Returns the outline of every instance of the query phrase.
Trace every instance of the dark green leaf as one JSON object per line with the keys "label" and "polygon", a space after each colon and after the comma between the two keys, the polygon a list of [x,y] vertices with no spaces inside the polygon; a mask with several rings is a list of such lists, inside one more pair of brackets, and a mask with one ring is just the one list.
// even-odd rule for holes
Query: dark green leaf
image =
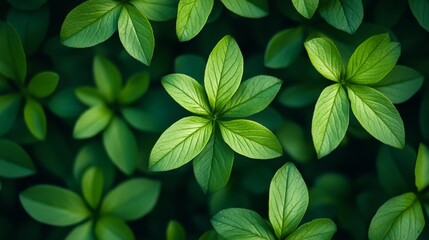
{"label": "dark green leaf", "polygon": [[102,105],[98,105],[93,107],[92,107],[84,112],[79,118],[76,123],[74,127],[73,134],[74,138],[80,139],[89,138],[94,136],[105,129],[110,122],[112,118],[113,114],[106,106]]}
{"label": "dark green leaf", "polygon": [[94,209],[96,209],[100,201],[102,195],[104,182],[102,170],[97,167],[89,167],[85,172],[81,180],[82,190],[83,195],[87,203]]}
{"label": "dark green leaf", "polygon": [[267,46],[265,53],[264,60],[265,66],[272,68],[283,68],[288,66],[295,61],[301,52],[304,38],[303,31],[304,30],[300,27],[296,28],[291,28],[283,30],[275,34],[270,40]]}
{"label": "dark green leaf", "polygon": [[220,235],[214,230],[211,230],[206,232],[197,240],[225,240],[225,238]]}
{"label": "dark green leaf", "polygon": [[415,168],[415,184],[417,188],[418,191],[422,191],[424,189],[429,186],[429,152],[428,148],[424,145],[420,144],[417,157]]}
{"label": "dark green leaf", "polygon": [[221,0],[221,1],[225,6],[227,9],[231,11],[240,16],[250,18],[260,18],[264,17],[268,15],[268,4],[267,0],[244,0],[240,1],[232,0]]}
{"label": "dark green leaf", "polygon": [[130,3],[136,7],[144,16],[150,20],[155,21],[164,21],[169,20],[175,17],[176,15],[176,9],[178,2],[178,0],[131,0]]}
{"label": "dark green leaf", "polygon": [[93,226],[94,225],[93,221],[88,221],[75,227],[73,229],[66,237],[65,240],[96,240],[95,235],[94,237]]}
{"label": "dark green leaf", "polygon": [[328,240],[332,239],[333,235],[337,230],[335,223],[330,219],[320,218],[321,219],[316,219],[304,224],[297,229],[288,236],[285,240]]}
{"label": "dark green leaf", "polygon": [[175,62],[175,67],[174,69],[176,73],[181,73],[189,76],[195,79],[200,83],[203,84],[204,74],[205,61],[202,57],[195,55],[189,54],[186,54],[176,57]]}
{"label": "dark green leaf", "polygon": [[417,20],[421,27],[422,27],[427,31],[429,31],[429,17],[428,12],[429,6],[429,2],[425,0],[408,0],[409,5],[412,12],[414,16]]}
{"label": "dark green leaf", "polygon": [[309,105],[317,100],[323,88],[316,86],[311,85],[307,85],[297,85],[286,87],[279,95],[278,99],[280,103],[287,107],[294,108],[301,108]]}
{"label": "dark green leaf", "polygon": [[151,132],[155,131],[159,128],[158,123],[154,116],[142,110],[135,108],[127,107],[129,108],[123,108],[122,107],[121,112],[124,118],[127,122],[129,124],[133,127],[141,131],[147,131]]}
{"label": "dark green leaf", "polygon": [[304,17],[308,19],[311,19],[317,9],[319,4],[319,0],[292,0],[293,5],[298,12]]}
{"label": "dark green leaf", "polygon": [[103,104],[105,101],[103,97],[98,90],[92,87],[80,87],[75,90],[75,94],[79,101],[91,107],[94,106]]}
{"label": "dark green leaf", "polygon": [[57,86],[59,80],[59,76],[58,74],[54,72],[46,71],[47,72],[42,72],[34,76],[30,81],[28,85],[27,89],[29,93],[36,97],[41,98],[47,97],[48,96],[52,94],[55,90]]}
{"label": "dark green leaf", "polygon": [[188,41],[196,36],[202,29],[206,23],[214,4],[214,0],[179,0],[178,8],[177,12],[176,29],[176,33],[180,41]]}
{"label": "dark green leaf", "polygon": [[322,0],[319,9],[320,14],[329,24],[338,29],[346,32],[352,34],[356,32],[362,22],[364,14],[362,2],[361,0]]}
{"label": "dark green leaf", "polygon": [[34,10],[42,6],[42,5],[46,3],[46,0],[8,0],[9,3],[14,7],[21,10],[26,10],[26,11],[30,10]]}
{"label": "dark green leaf", "polygon": [[43,107],[37,102],[31,99],[27,99],[24,109],[24,117],[27,127],[30,131],[33,136],[40,140],[44,140],[46,137],[47,125],[46,116]]}
{"label": "dark green leaf", "polygon": [[119,102],[122,104],[130,104],[136,101],[137,100],[148,90],[150,82],[149,74],[147,72],[143,72],[143,73],[136,74],[131,77],[126,83],[124,87],[121,91],[119,95]]}
{"label": "dark green leaf", "polygon": [[33,174],[37,171],[30,157],[21,146],[11,141],[7,140],[0,139],[0,176],[10,178],[16,178],[28,176]]}
{"label": "dark green leaf", "polygon": [[64,119],[74,119],[78,117],[80,113],[84,111],[84,107],[80,103],[76,96],[74,88],[68,87],[55,92],[50,98],[48,104],[49,110],[56,115]]}
{"label": "dark green leaf", "polygon": [[6,95],[0,96],[0,136],[1,136],[6,133],[11,129],[15,122],[15,120],[17,116],[19,108],[20,99],[19,95],[13,94],[8,94]]}
{"label": "dark green leaf", "polygon": [[302,126],[297,123],[290,121],[284,121],[282,126],[277,130],[276,135],[283,147],[286,153],[292,157],[295,160],[299,162],[306,162],[313,158],[313,147],[306,135]]}
{"label": "dark green leaf", "polygon": [[111,62],[106,58],[99,56],[95,56],[93,66],[94,78],[97,88],[100,92],[107,100],[112,101],[116,100],[122,88],[122,78],[120,73],[117,67]]}
{"label": "dark green leaf", "polygon": [[182,225],[178,222],[174,220],[170,220],[167,227],[166,234],[166,240],[186,240],[186,236],[185,231]]}
{"label": "dark green leaf", "polygon": [[97,222],[95,228],[95,232],[98,239],[121,240],[134,240],[135,238],[133,233],[129,226],[122,220],[120,219],[108,216],[102,216]]}
{"label": "dark green leaf", "polygon": [[16,30],[8,23],[4,23],[0,21],[0,74],[2,74],[8,78],[24,83],[26,77],[27,71],[27,64],[25,54],[21,42],[20,38]]}

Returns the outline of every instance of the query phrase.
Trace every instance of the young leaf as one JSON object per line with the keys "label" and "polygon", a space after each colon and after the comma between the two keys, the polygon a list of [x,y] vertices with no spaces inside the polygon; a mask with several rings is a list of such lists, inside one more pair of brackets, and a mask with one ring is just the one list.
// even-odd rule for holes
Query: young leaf
{"label": "young leaf", "polygon": [[211,112],[207,98],[206,94],[203,88],[197,81],[190,77],[186,75],[182,74],[171,74],[162,78],[161,82],[163,86],[171,97],[184,108],[189,111],[196,114],[201,115],[209,115]]}
{"label": "young leaf", "polygon": [[322,92],[316,104],[313,116],[311,129],[313,142],[319,159],[327,155],[337,147],[343,139],[346,133],[349,123],[349,101],[346,93],[341,84],[333,84],[333,85],[326,87]]}
{"label": "young leaf", "polygon": [[127,82],[124,87],[121,91],[119,95],[119,102],[122,104],[130,104],[136,101],[137,100],[148,90],[150,82],[149,74],[147,72],[143,72],[132,76]]}
{"label": "young leaf", "polygon": [[264,17],[268,15],[268,5],[267,0],[244,0],[240,1],[232,0],[221,0],[221,1],[227,9],[231,11],[240,16],[250,18],[260,18]]}
{"label": "young leaf", "polygon": [[277,171],[270,184],[269,197],[269,218],[276,235],[279,239],[283,239],[292,232],[294,231],[299,224],[305,213],[308,205],[309,199],[307,187],[301,175],[293,163],[287,163]]}
{"label": "young leaf", "polygon": [[105,105],[98,105],[93,107],[92,107],[84,112],[79,118],[76,123],[74,127],[73,133],[73,137],[77,139],[82,139],[89,138],[94,136],[105,129],[110,122],[112,118],[113,114]]}
{"label": "young leaf", "polygon": [[247,117],[263,110],[269,105],[276,95],[280,89],[282,82],[281,80],[274,77],[263,75],[253,77],[248,80],[243,82],[236,92],[232,97],[226,104],[222,110],[221,115],[223,117],[231,117],[238,118]]}
{"label": "young leaf", "polygon": [[239,119],[240,120],[223,121],[219,122],[220,130],[224,141],[236,152],[247,157],[257,159],[269,159],[278,157],[282,155],[282,147],[273,133],[269,130],[260,124],[249,120]]}
{"label": "young leaf", "polygon": [[363,9],[362,0],[330,0],[328,1],[322,1],[323,4],[320,5],[319,10],[320,15],[332,26],[338,29],[346,32],[350,34],[354,34],[362,22],[364,13]]}
{"label": "young leaf", "polygon": [[154,50],[155,45],[153,31],[150,23],[145,16],[140,13],[137,8],[131,5],[126,5],[122,10],[119,19],[118,26],[118,30],[119,36],[123,46],[130,55],[134,58],[146,65],[150,65],[152,58]]}
{"label": "young leaf", "polygon": [[420,144],[418,152],[417,159],[415,167],[415,184],[418,190],[418,191],[422,191],[424,189],[429,186],[429,151],[425,145],[421,144]]}
{"label": "young leaf", "polygon": [[27,71],[27,64],[25,55],[20,38],[17,32],[10,24],[6,23],[0,21],[0,73],[8,78],[24,83],[26,77]]}
{"label": "young leaf", "polygon": [[118,97],[119,93],[122,88],[122,78],[120,73],[117,67],[111,62],[105,58],[97,55],[94,59],[93,68],[94,78],[97,88],[102,95],[109,101],[114,101]]}
{"label": "young leaf", "polygon": [[22,192],[19,197],[22,205],[29,215],[38,221],[47,224],[58,226],[69,226],[80,222],[89,217],[90,214],[80,196],[70,190],[50,185],[36,185]]}
{"label": "young leaf", "polygon": [[203,150],[212,135],[213,129],[213,124],[211,120],[195,116],[189,116],[181,119],[172,125],[163,133],[155,144],[150,154],[149,165],[150,170],[155,171],[164,171],[177,168],[189,162]]}
{"label": "young leaf", "polygon": [[166,21],[171,19],[175,17],[176,15],[176,8],[178,0],[131,0],[130,3],[131,4],[137,8],[146,18],[152,21]]}
{"label": "young leaf", "polygon": [[135,220],[142,217],[150,212],[154,207],[157,201],[161,187],[160,182],[154,180],[142,178],[135,178],[122,183],[109,192],[104,199],[101,206],[101,211],[102,213],[117,217],[123,220]]}
{"label": "young leaf", "polygon": [[209,141],[202,151],[195,158],[193,162],[193,167],[195,176],[199,184],[204,192],[215,192],[223,188],[227,183],[229,179],[231,172],[233,164],[234,158],[234,152],[226,145],[221,136],[219,131],[215,131],[212,135]]}
{"label": "young leaf", "polygon": [[214,216],[211,221],[214,228],[218,233],[227,239],[233,239],[250,240],[254,239],[267,240],[274,240],[275,238],[269,225],[259,214],[253,211],[247,209],[235,208],[229,208],[221,211]]}
{"label": "young leaf", "polygon": [[214,4],[214,0],[179,0],[178,8],[177,12],[176,29],[176,33],[180,42],[188,41],[195,37],[202,29],[206,23]]}
{"label": "young leaf", "polygon": [[421,27],[422,27],[427,31],[429,31],[429,15],[427,14],[428,12],[429,4],[427,1],[423,0],[408,0],[409,5],[412,12],[414,16],[417,20]]}
{"label": "young leaf", "polygon": [[210,105],[215,112],[220,111],[223,107],[231,98],[238,89],[243,73],[243,57],[239,47],[235,40],[231,36],[227,35],[219,41],[210,54],[205,70],[204,83]]}
{"label": "young leaf", "polygon": [[46,71],[38,74],[32,78],[28,85],[27,90],[34,96],[39,98],[43,98],[48,96],[52,94],[55,90],[57,86],[59,80],[59,76],[57,73],[53,72]]}
{"label": "young leaf", "polygon": [[333,81],[337,82],[341,80],[341,75],[343,68],[343,64],[341,56],[337,48],[333,42],[327,38],[314,38],[307,41],[304,44],[312,64],[318,72],[326,78]]}
{"label": "young leaf", "polygon": [[298,12],[303,16],[308,19],[311,19],[318,7],[319,1],[320,0],[292,0],[293,5]]}
{"label": "young leaf", "polygon": [[332,220],[324,218],[320,218],[311,221],[302,225],[297,229],[290,234],[285,240],[330,240],[333,236],[337,229],[335,224]]}
{"label": "young leaf", "polygon": [[104,99],[103,97],[98,90],[92,87],[78,87],[80,88],[76,88],[75,93],[76,97],[80,100],[79,101],[87,105],[92,107],[93,106],[100,105],[104,103]]}
{"label": "young leaf", "polygon": [[67,15],[61,28],[60,36],[63,44],[70,47],[82,48],[91,47],[107,40],[117,29],[117,23],[123,4],[118,1],[90,0],[84,2],[75,8]]}
{"label": "young leaf", "polygon": [[172,220],[170,220],[167,227],[166,234],[166,240],[186,240],[186,236],[185,231],[183,227],[179,222]]}
{"label": "young leaf", "polygon": [[266,67],[273,68],[283,68],[288,66],[295,61],[301,52],[304,38],[303,33],[303,29],[300,27],[296,28],[292,28],[286,29],[274,35],[270,40],[268,44],[265,52],[264,61]]}
{"label": "young leaf", "polygon": [[357,119],[364,128],[369,133],[378,140],[388,145],[398,148],[402,148],[405,143],[405,132],[403,123],[399,113],[391,102],[383,95],[377,91],[369,87],[360,85],[348,85],[347,89],[349,98],[351,102],[351,107],[353,112]]}
{"label": "young leaf", "polygon": [[90,220],[73,228],[73,230],[66,236],[65,240],[96,240],[96,239],[93,232],[94,223]]}
{"label": "young leaf", "polygon": [[376,35],[369,38],[359,45],[352,55],[348,63],[346,77],[347,81],[359,84],[373,84],[379,81],[389,73],[394,67],[400,55],[401,51],[399,43],[395,42],[390,42],[390,36],[386,33],[384,34]]}
{"label": "young leaf", "polygon": [[82,186],[82,192],[85,199],[88,204],[94,209],[96,209],[100,201],[102,195],[104,184],[103,174],[101,169],[97,167],[91,167],[86,170],[84,174],[81,182]]}
{"label": "young leaf", "polygon": [[46,129],[47,127],[46,116],[42,106],[37,102],[31,99],[27,99],[24,109],[24,118],[27,126],[33,136],[40,140],[44,140],[46,137]]}
{"label": "young leaf", "polygon": [[0,176],[10,178],[16,178],[28,176],[33,174],[37,171],[30,157],[21,146],[13,142],[8,140],[4,140],[0,139]]}
{"label": "young leaf", "polygon": [[383,239],[417,239],[424,227],[425,223],[422,207],[417,197],[414,193],[406,193],[392,198],[383,204],[377,211],[370,224],[368,235],[370,240]]}
{"label": "young leaf", "polygon": [[97,222],[95,228],[95,233],[98,239],[121,240],[134,240],[135,238],[133,233],[129,226],[122,220],[121,219],[108,216],[102,216]]}
{"label": "young leaf", "polygon": [[20,102],[20,96],[16,94],[8,94],[6,95],[0,96],[0,136],[1,136],[6,133],[11,129],[14,124],[19,110]]}

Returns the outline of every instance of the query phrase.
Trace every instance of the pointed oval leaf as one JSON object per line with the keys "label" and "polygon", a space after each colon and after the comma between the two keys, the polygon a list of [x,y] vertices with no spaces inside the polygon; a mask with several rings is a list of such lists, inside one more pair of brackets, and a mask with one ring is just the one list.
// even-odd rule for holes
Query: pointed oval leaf
{"label": "pointed oval leaf", "polygon": [[69,190],[51,185],[36,185],[22,192],[19,197],[22,205],[29,215],[38,221],[47,224],[58,226],[69,226],[80,222],[90,216],[90,213],[87,209],[85,204],[79,195]]}
{"label": "pointed oval leaf", "polygon": [[10,24],[6,23],[0,21],[0,53],[1,51],[0,60],[0,74],[1,74],[11,79],[24,83],[26,77],[27,71],[27,64],[25,55],[23,47],[19,36],[17,32]]}
{"label": "pointed oval leaf", "polygon": [[95,233],[98,239],[121,240],[133,240],[136,238],[135,237],[132,231],[128,225],[122,220],[121,219],[108,216],[104,216],[99,219],[98,220],[95,227]]}
{"label": "pointed oval leaf", "polygon": [[74,127],[73,133],[73,137],[77,139],[82,139],[89,138],[94,136],[105,129],[110,122],[112,118],[113,114],[105,105],[98,105],[93,107],[92,107],[84,112],[79,118],[76,123]]}
{"label": "pointed oval leaf", "polygon": [[30,157],[21,146],[11,141],[7,140],[0,139],[0,176],[10,178],[16,178],[28,176],[33,174],[37,171]]}
{"label": "pointed oval leaf", "polygon": [[212,10],[214,2],[213,0],[180,0],[178,5],[176,25],[176,33],[180,42],[188,41],[195,37],[202,29],[206,23],[209,16]]}
{"label": "pointed oval leaf", "polygon": [[422,27],[427,31],[429,31],[429,13],[428,15],[429,3],[425,0],[408,0],[409,5],[412,12],[414,16],[417,20],[421,27]]}
{"label": "pointed oval leaf", "polygon": [[306,41],[304,45],[309,57],[312,64],[319,73],[328,79],[336,82],[340,81],[343,69],[343,64],[341,56],[336,46],[330,39],[326,38],[313,38],[313,39]]}
{"label": "pointed oval leaf", "polygon": [[388,145],[398,148],[402,148],[405,143],[405,134],[404,125],[400,116],[399,113],[391,102],[383,95],[370,87],[358,85],[349,85],[347,88],[349,98],[351,102],[351,107],[353,112],[357,119],[364,128],[369,133],[378,140]]}
{"label": "pointed oval leaf", "polygon": [[87,203],[94,209],[96,209],[100,201],[102,195],[104,184],[103,174],[101,169],[97,167],[89,167],[85,172],[81,180],[82,190],[83,195]]}
{"label": "pointed oval leaf", "polygon": [[261,18],[267,16],[269,12],[268,4],[267,0],[244,0],[240,1],[232,0],[221,0],[221,1],[227,9],[231,11],[240,16],[250,18]]}
{"label": "pointed oval leaf", "polygon": [[178,222],[174,220],[170,220],[167,227],[166,234],[166,240],[186,240],[186,236],[185,231],[182,225]]}
{"label": "pointed oval leaf", "polygon": [[97,55],[94,59],[93,68],[94,78],[97,88],[102,95],[108,100],[112,102],[118,97],[119,93],[122,88],[122,78],[118,68],[110,61],[105,58]]}
{"label": "pointed oval leaf", "polygon": [[229,208],[231,209],[226,209],[219,212],[210,220],[215,230],[221,235],[227,239],[255,240],[274,240],[275,238],[269,225],[259,214],[251,210],[239,208]]}
{"label": "pointed oval leaf", "polygon": [[33,136],[40,140],[44,140],[46,137],[46,131],[47,127],[46,116],[43,107],[37,102],[31,99],[27,99],[24,109],[24,116],[25,122],[28,128]]}
{"label": "pointed oval leaf", "polygon": [[420,191],[421,191],[429,186],[429,152],[428,148],[424,145],[420,144],[418,152],[417,159],[415,167],[415,184],[419,192]]}
{"label": "pointed oval leaf", "polygon": [[302,50],[303,40],[304,40],[303,29],[300,27],[296,28],[292,28],[286,29],[275,34],[270,40],[265,51],[264,62],[266,67],[273,68],[284,68],[288,66],[295,61],[300,54]]}
{"label": "pointed oval leaf", "polygon": [[88,221],[75,227],[72,230],[66,237],[65,240],[96,240],[96,239],[93,232],[94,225],[93,221]]}
{"label": "pointed oval leaf", "polygon": [[160,193],[161,186],[160,182],[154,180],[142,178],[135,178],[122,183],[110,191],[103,200],[101,207],[101,212],[121,219],[126,221],[131,220],[135,220],[142,217],[150,212],[154,208]]}
{"label": "pointed oval leaf", "polygon": [[151,171],[164,171],[177,168],[189,162],[201,152],[207,144],[213,132],[213,124],[211,120],[195,116],[189,116],[181,119],[172,125],[163,133],[155,144],[151,152],[149,162],[149,167]]}
{"label": "pointed oval leaf", "polygon": [[137,74],[136,74],[131,77],[128,80],[124,87],[121,91],[119,97],[119,102],[122,104],[130,104],[136,101],[137,100],[148,90],[150,82],[149,73],[145,72]]}
{"label": "pointed oval leaf", "polygon": [[260,124],[249,120],[239,119],[240,120],[223,121],[219,122],[220,130],[224,141],[236,152],[247,157],[255,159],[269,159],[278,157],[282,155],[282,148],[277,138],[271,131]]}
{"label": "pointed oval leaf", "polygon": [[134,6],[147,18],[152,21],[166,21],[174,18],[176,15],[178,0],[131,0],[130,3]]}
{"label": "pointed oval leaf", "polygon": [[16,118],[18,114],[20,103],[20,96],[16,94],[6,94],[8,95],[4,95],[0,96],[0,136],[1,136],[9,131],[13,126],[15,122]]}
{"label": "pointed oval leaf", "polygon": [[112,36],[117,29],[117,23],[123,4],[118,1],[90,0],[84,2],[68,13],[62,25],[60,35],[62,43],[66,46],[80,48],[91,47],[105,41]]}
{"label": "pointed oval leaf", "polygon": [[293,5],[298,12],[304,17],[308,19],[311,19],[317,9],[319,4],[319,0],[292,0]]}
{"label": "pointed oval leaf", "polygon": [[55,90],[57,86],[59,80],[59,76],[57,73],[49,71],[45,71],[38,74],[33,77],[29,83],[27,89],[32,95],[39,98],[43,98],[48,96],[52,94]]}
{"label": "pointed oval leaf", "polygon": [[316,219],[304,224],[297,229],[288,236],[285,240],[330,240],[333,236],[337,229],[335,224],[332,220],[324,218],[319,218],[321,219]]}
{"label": "pointed oval leaf", "polygon": [[98,90],[92,87],[80,87],[75,89],[75,94],[79,101],[89,106],[94,106],[103,104],[105,100]]}
{"label": "pointed oval leaf", "polygon": [[322,1],[323,4],[320,4],[319,8],[319,12],[322,17],[327,22],[332,26],[347,33],[352,34],[356,32],[362,22],[364,14],[362,2],[361,0],[331,0],[327,1]]}
{"label": "pointed oval leaf", "polygon": [[414,193],[406,193],[390,199],[381,206],[377,211],[370,224],[368,235],[370,240],[385,239],[417,239],[424,227],[425,223],[422,207],[417,197]]}
{"label": "pointed oval leaf", "polygon": [[137,8],[131,5],[126,5],[122,10],[119,18],[118,27],[118,31],[121,42],[125,49],[131,56],[144,64],[149,66],[151,62],[154,50],[155,44],[154,36],[152,28],[150,23],[145,16],[140,13]]}

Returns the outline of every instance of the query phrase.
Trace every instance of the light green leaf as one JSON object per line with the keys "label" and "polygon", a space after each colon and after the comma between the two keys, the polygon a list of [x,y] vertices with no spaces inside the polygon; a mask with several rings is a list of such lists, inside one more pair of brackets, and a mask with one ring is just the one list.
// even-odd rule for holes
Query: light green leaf
{"label": "light green leaf", "polygon": [[27,64],[25,55],[21,41],[19,36],[17,32],[10,24],[6,23],[0,21],[0,73],[10,79],[24,83],[26,77],[27,71]]}
{"label": "light green leaf", "polygon": [[154,180],[142,178],[135,178],[122,183],[109,192],[104,199],[101,206],[101,212],[127,221],[130,220],[135,220],[142,217],[150,212],[154,207],[160,194],[161,186],[160,182]]}
{"label": "light green leaf", "polygon": [[61,28],[60,36],[63,44],[70,47],[82,48],[91,47],[105,41],[112,36],[117,29],[117,23],[121,10],[123,7],[123,3],[118,1],[94,0],[90,0],[84,2],[75,8],[67,15]]}
{"label": "light green leaf", "polygon": [[345,136],[349,123],[349,101],[346,92],[341,84],[334,84],[325,88],[320,95],[314,110],[311,129],[313,141],[318,158],[322,158],[338,147],[338,146]]}
{"label": "light green leaf", "polygon": [[298,12],[303,16],[308,19],[311,19],[317,9],[319,4],[319,0],[292,0],[293,5]]}
{"label": "light green leaf", "polygon": [[364,14],[362,2],[361,0],[322,0],[319,8],[319,12],[322,17],[332,26],[347,33],[352,34],[356,32],[362,22]]}
{"label": "light green leaf", "polygon": [[102,216],[97,222],[95,228],[95,233],[97,237],[97,239],[116,240],[134,240],[135,238],[133,233],[129,226],[122,220],[121,219],[108,216]]}
{"label": "light green leaf", "polygon": [[221,1],[227,9],[231,11],[240,16],[250,18],[261,18],[267,16],[269,12],[267,0],[243,0],[239,1],[233,0],[221,0]]}
{"label": "light green leaf", "polygon": [[6,133],[12,128],[14,124],[19,110],[20,102],[20,96],[16,94],[6,94],[8,95],[4,95],[0,96],[0,136],[1,136]]}
{"label": "light green leaf", "polygon": [[29,215],[38,221],[47,224],[58,226],[69,226],[80,222],[90,216],[90,214],[80,196],[70,190],[50,185],[36,185],[22,192],[19,197],[22,205]]}
{"label": "light green leaf", "polygon": [[77,139],[82,139],[89,138],[94,136],[105,129],[110,122],[112,118],[113,114],[105,105],[98,105],[93,107],[92,107],[84,112],[79,118],[76,123],[74,127],[73,133],[73,137]]}
{"label": "light green leaf", "polygon": [[152,21],[164,21],[169,20],[175,17],[176,15],[176,7],[178,3],[178,0],[131,0],[130,3],[131,4],[137,8],[146,18]]}
{"label": "light green leaf", "polygon": [[16,178],[28,176],[33,174],[37,171],[30,157],[21,146],[11,141],[7,140],[0,139],[0,176],[10,178]]}
{"label": "light green leaf", "polygon": [[428,15],[429,7],[429,2],[425,0],[408,0],[409,5],[412,12],[414,16],[417,20],[421,27],[422,27],[427,31],[429,31],[429,13]]}
{"label": "light green leaf", "polygon": [[388,145],[398,148],[402,148],[405,143],[405,134],[404,125],[400,116],[399,113],[391,102],[383,95],[370,87],[357,85],[348,85],[347,89],[349,98],[351,102],[351,107],[353,112],[357,119],[364,128],[369,133],[378,140]]}
{"label": "light green leaf", "polygon": [[34,96],[39,98],[43,98],[48,96],[52,94],[55,90],[57,86],[59,79],[59,75],[54,72],[46,71],[38,74],[33,77],[29,83],[27,88],[28,92],[32,94]]}
{"label": "light green leaf", "polygon": [[131,77],[127,82],[124,87],[121,91],[119,97],[119,102],[122,104],[130,104],[136,101],[137,100],[148,90],[150,82],[149,74],[146,72],[141,72],[143,73],[136,74]]}
{"label": "light green leaf", "polygon": [[337,229],[335,224],[332,220],[324,218],[319,218],[304,224],[297,229],[288,236],[285,240],[330,240],[333,236]]}
{"label": "light green leaf", "polygon": [[282,148],[276,137],[271,131],[260,124],[249,120],[239,119],[240,120],[223,121],[219,122],[220,130],[224,141],[236,152],[247,157],[257,159],[269,159],[278,157],[282,155]]}
{"label": "light green leaf", "polygon": [[363,84],[373,84],[379,81],[389,73],[394,67],[400,55],[401,51],[399,43],[395,42],[390,42],[390,38],[388,34],[384,34],[376,35],[369,38],[359,45],[350,58],[347,68],[346,80],[354,83]]}
{"label": "light green leaf", "polygon": [[304,39],[303,30],[300,26],[296,28],[292,28],[286,29],[275,34],[270,40],[265,51],[264,62],[266,67],[273,68],[284,68],[288,66],[295,61],[300,54],[302,50],[303,41]]}
{"label": "light green leaf", "polygon": [[128,175],[132,174],[136,166],[137,160],[137,143],[135,137],[133,133],[129,128],[124,121],[117,117],[114,117],[103,133],[103,141],[104,147],[108,155],[115,165],[123,172]]}
{"label": "light green leaf", "polygon": [[243,82],[230,100],[226,104],[222,110],[221,115],[223,117],[231,117],[238,118],[247,117],[263,110],[271,103],[280,89],[282,82],[280,79],[273,77],[264,75],[261,75],[250,78],[249,80]]}
{"label": "light green leaf", "polygon": [[94,106],[103,104],[105,100],[98,90],[92,87],[78,87],[80,88],[76,88],[75,93],[76,97],[83,103],[89,106]]}
{"label": "light green leaf", "polygon": [[425,222],[421,205],[414,193],[405,193],[403,194],[392,198],[383,204],[377,211],[370,224],[368,235],[370,240],[387,239],[408,239],[410,240],[417,239],[424,227]]}
{"label": "light green leaf", "polygon": [[336,46],[330,39],[326,38],[314,38],[307,41],[304,44],[312,64],[319,73],[328,79],[336,82],[340,81],[343,69],[343,64],[341,56]]}
{"label": "light green leaf", "polygon": [[190,77],[186,75],[182,74],[171,74],[162,78],[161,82],[164,87],[170,96],[178,103],[187,110],[193,113],[200,115],[209,115],[211,112],[207,98],[207,96],[203,88],[197,81]]}
{"label": "light green leaf", "polygon": [[393,68],[385,77],[375,84],[369,85],[384,95],[389,98],[392,103],[400,103],[404,102],[410,98],[419,90],[422,85],[424,79],[422,75],[418,72],[411,68],[403,66],[398,65]]}
{"label": "light green leaf", "polygon": [[178,222],[174,220],[170,220],[167,227],[166,234],[166,240],[186,240],[186,236],[185,231],[182,225]]}
{"label": "light green leaf", "polygon": [[103,191],[104,183],[103,174],[101,169],[97,167],[89,167],[85,172],[82,178],[81,182],[82,192],[85,199],[88,204],[94,209],[96,209],[100,201]]}
{"label": "light green leaf", "polygon": [[213,0],[179,0],[178,8],[177,12],[176,29],[176,33],[180,42],[188,41],[195,37],[202,29],[206,23],[209,16],[212,10],[214,2]]}
{"label": "light green leaf", "polygon": [[231,98],[238,89],[243,73],[243,57],[239,47],[235,40],[231,36],[227,35],[219,41],[210,54],[205,70],[204,83],[210,105],[215,112],[220,111],[223,107]]}
{"label": "light green leaf", "polygon": [[279,239],[283,239],[297,228],[305,213],[308,205],[309,199],[307,187],[301,175],[293,163],[287,163],[278,170],[271,181],[269,193],[269,218],[276,235]]}
{"label": "light green leaf", "polygon": [[111,102],[117,99],[119,93],[122,88],[122,78],[120,73],[117,67],[111,62],[105,58],[97,55],[94,59],[93,68],[94,78],[97,88],[104,98]]}
{"label": "light green leaf", "polygon": [[150,65],[154,51],[155,43],[153,31],[150,23],[147,18],[138,11],[138,9],[131,5],[126,5],[122,10],[119,18],[118,27],[118,31],[121,42],[127,52],[134,58],[146,65]]}
{"label": "light green leaf", "polygon": [[223,140],[219,131],[215,131],[212,135],[209,141],[202,151],[195,158],[193,162],[193,167],[195,176],[199,184],[204,192],[215,192],[223,188],[227,183],[230,177],[234,159],[234,153],[231,148],[228,147]]}
{"label": "light green leaf", "polygon": [[47,127],[46,116],[43,107],[37,102],[31,99],[27,99],[24,109],[24,117],[27,127],[30,131],[33,136],[40,140],[44,140],[46,137],[46,131]]}
{"label": "light green leaf", "polygon": [[94,225],[93,221],[88,221],[84,223],[77,226],[73,228],[71,232],[66,236],[65,240],[96,240],[95,235],[94,237],[93,229]]}
{"label": "light green leaf", "polygon": [[429,186],[429,152],[428,148],[424,145],[420,143],[419,147],[416,164],[415,167],[415,184],[418,190],[418,191],[422,191],[424,189]]}
{"label": "light green leaf", "polygon": [[211,221],[214,228],[218,233],[227,239],[254,240],[274,240],[275,238],[269,225],[259,214],[251,210],[239,208],[230,208],[221,211],[214,216]]}

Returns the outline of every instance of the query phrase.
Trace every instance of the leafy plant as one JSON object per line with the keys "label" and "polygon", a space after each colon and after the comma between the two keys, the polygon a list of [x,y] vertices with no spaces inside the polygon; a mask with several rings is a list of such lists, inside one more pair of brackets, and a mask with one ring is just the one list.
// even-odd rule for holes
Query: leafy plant
{"label": "leafy plant", "polygon": [[37,171],[30,157],[26,151],[22,147],[17,144],[13,142],[8,140],[0,139],[0,177],[14,178],[25,177],[33,174]]}

